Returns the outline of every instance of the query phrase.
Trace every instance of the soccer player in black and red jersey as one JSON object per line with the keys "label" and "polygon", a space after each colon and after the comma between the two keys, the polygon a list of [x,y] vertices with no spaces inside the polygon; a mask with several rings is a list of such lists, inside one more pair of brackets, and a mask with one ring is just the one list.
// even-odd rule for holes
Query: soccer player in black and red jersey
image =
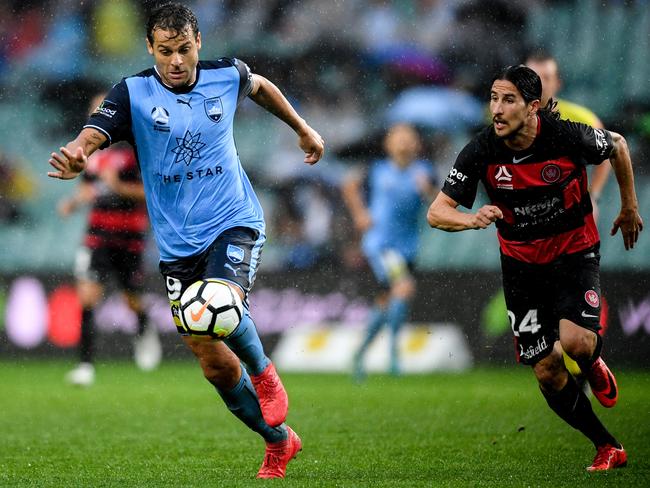
{"label": "soccer player in black and red jersey", "polygon": [[[89,206],[86,233],[83,244],[77,252],[75,267],[75,275],[77,292],[82,309],[80,351],[80,364],[65,376],[69,383],[80,386],[91,386],[95,380],[95,336],[93,320],[93,312],[102,300],[108,283],[114,277],[117,287],[124,293],[127,303],[137,316],[138,328],[134,344],[136,364],[145,371],[157,367],[161,357],[161,346],[155,330],[146,326],[147,316],[144,309],[141,296],[143,281],[143,256],[148,220],[144,198],[144,190],[133,149],[128,146],[115,146],[91,157],[87,169],[74,195],[61,201],[58,208],[60,214],[66,217],[82,206]],[[106,94],[102,92],[91,100],[90,113],[100,106]]]}
{"label": "soccer player in black and red jersey", "polygon": [[[621,209],[611,229],[612,236],[620,229],[626,250],[633,248],[644,225],[638,211],[631,160],[625,139],[617,133],[560,119],[552,110],[553,102],[541,108],[542,85],[539,76],[530,68],[521,65],[505,68],[494,80],[491,88],[490,105],[493,124],[482,131],[462,150],[448,176],[442,190],[429,208],[427,219],[432,227],[450,232],[486,228],[494,222],[498,230],[506,304],[515,340],[518,361],[531,366],[547,403],[555,413],[594,443],[598,453],[588,471],[600,471],[625,466],[628,458],[622,445],[610,434],[597,417],[588,399],[564,366],[562,350],[575,360],[586,375],[595,396],[604,407],[613,407],[619,397],[615,378],[600,356],[603,341],[597,333],[600,326],[599,237],[594,221],[585,165],[600,163],[609,158],[615,173],[621,195]],[[459,211],[459,204],[471,210],[480,180],[492,201],[474,213]]]}

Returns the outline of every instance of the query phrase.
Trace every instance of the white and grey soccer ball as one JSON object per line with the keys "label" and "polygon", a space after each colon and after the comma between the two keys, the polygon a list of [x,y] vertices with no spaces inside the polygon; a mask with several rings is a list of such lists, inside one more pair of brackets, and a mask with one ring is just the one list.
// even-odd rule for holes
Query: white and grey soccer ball
{"label": "white and grey soccer ball", "polygon": [[195,282],[186,289],[180,298],[180,315],[183,327],[191,336],[209,339],[223,339],[228,337],[238,326],[243,315],[243,304],[238,294],[232,290],[228,284],[222,281],[209,279]]}

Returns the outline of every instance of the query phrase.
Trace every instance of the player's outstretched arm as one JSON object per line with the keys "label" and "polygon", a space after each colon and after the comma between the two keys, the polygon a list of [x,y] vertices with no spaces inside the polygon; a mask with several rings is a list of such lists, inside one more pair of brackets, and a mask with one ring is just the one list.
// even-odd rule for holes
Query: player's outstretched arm
{"label": "player's outstretched arm", "polygon": [[90,183],[82,180],[79,184],[75,193],[72,197],[62,199],[57,206],[58,213],[63,217],[67,217],[70,215],[83,205],[91,203],[96,197],[94,186]]}
{"label": "player's outstretched arm", "polygon": [[363,199],[361,190],[362,180],[361,176],[356,172],[352,172],[346,176],[341,187],[343,200],[351,215],[355,226],[360,232],[365,232],[372,226],[372,220],[369,211]]}
{"label": "player's outstretched arm", "polygon": [[431,227],[451,232],[473,229],[482,229],[486,228],[498,219],[503,218],[503,214],[499,208],[493,205],[484,205],[474,214],[462,212],[457,209],[459,203],[441,191],[430,206],[427,213],[427,221]]}
{"label": "player's outstretched arm", "polygon": [[632,249],[637,241],[640,233],[643,228],[643,221],[638,212],[638,203],[634,186],[634,179],[631,159],[627,143],[624,137],[617,133],[611,132],[613,143],[613,150],[610,156],[610,161],[614,170],[619,188],[621,200],[621,209],[613,224],[611,231],[612,237],[620,229],[626,250]]}
{"label": "player's outstretched arm", "polygon": [[299,137],[298,145],[305,153],[305,157],[304,162],[308,164],[314,164],[320,160],[324,152],[324,139],[302,119],[279,89],[271,82],[260,75],[252,74],[253,86],[250,96],[255,102],[289,125],[296,133]]}
{"label": "player's outstretched arm", "polygon": [[85,168],[87,163],[88,157],[104,143],[107,139],[105,135],[96,129],[90,128],[84,128],[74,140],[68,143],[65,147],[61,147],[59,153],[53,152],[49,160],[50,165],[56,170],[48,172],[49,177],[66,180],[76,178]]}

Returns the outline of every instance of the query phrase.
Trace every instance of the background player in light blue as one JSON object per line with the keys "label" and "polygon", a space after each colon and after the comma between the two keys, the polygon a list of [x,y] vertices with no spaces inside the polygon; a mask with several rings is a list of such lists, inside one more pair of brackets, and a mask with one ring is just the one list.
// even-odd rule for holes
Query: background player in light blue
{"label": "background player in light blue", "polygon": [[156,62],[154,67],[124,79],[113,88],[75,139],[51,155],[50,162],[54,169],[47,175],[60,179],[73,179],[85,169],[90,153],[124,139],[136,147],[151,224],[161,256],[160,269],[164,277],[175,323],[185,342],[198,359],[207,380],[213,384],[231,412],[266,440],[266,455],[257,477],[266,478],[284,477],[287,464],[301,448],[301,439],[284,423],[288,407],[288,397],[273,365],[265,354],[247,307],[239,327],[224,341],[204,341],[187,335],[179,316],[180,297],[185,289],[197,280],[215,278],[225,281],[245,300],[253,284],[265,238],[262,208],[240,163],[233,136],[233,121],[238,104],[247,96],[285,122],[295,131],[307,164],[314,164],[322,157],[324,141],[297,113],[275,85],[263,77],[252,73],[241,60],[224,58],[213,61],[199,61],[201,38],[196,17],[186,6],[170,2],[153,11],[147,21],[147,49]]}
{"label": "background player in light blue", "polygon": [[411,272],[418,246],[420,223],[423,217],[424,205],[430,203],[435,196],[434,173],[430,162],[417,158],[421,150],[420,138],[415,128],[406,124],[397,124],[389,129],[384,139],[384,148],[388,158],[375,161],[370,167],[367,174],[368,199],[364,198],[363,184],[365,175],[358,171],[353,171],[347,176],[343,185],[343,198],[350,212],[356,228],[363,233],[362,250],[381,288],[371,313],[366,336],[354,358],[354,372],[356,380],[362,380],[365,375],[363,363],[365,353],[383,325],[388,324],[390,328],[390,373],[399,374],[397,335],[408,314],[408,304],[417,290]]}

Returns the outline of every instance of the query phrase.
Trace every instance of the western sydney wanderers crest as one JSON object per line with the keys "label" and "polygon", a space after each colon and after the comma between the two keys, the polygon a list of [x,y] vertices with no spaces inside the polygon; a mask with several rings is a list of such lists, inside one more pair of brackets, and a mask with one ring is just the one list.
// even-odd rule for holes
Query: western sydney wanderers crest
{"label": "western sydney wanderers crest", "polygon": [[600,304],[598,293],[594,290],[588,290],[585,294],[585,300],[590,306],[597,309]]}
{"label": "western sydney wanderers crest", "polygon": [[215,97],[204,100],[204,106],[205,112],[209,119],[216,123],[220,121],[223,115],[223,107],[222,102],[220,97]]}
{"label": "western sydney wanderers crest", "polygon": [[558,165],[554,164],[547,164],[542,168],[541,173],[542,180],[547,183],[555,183],[560,179],[561,175],[561,169]]}

